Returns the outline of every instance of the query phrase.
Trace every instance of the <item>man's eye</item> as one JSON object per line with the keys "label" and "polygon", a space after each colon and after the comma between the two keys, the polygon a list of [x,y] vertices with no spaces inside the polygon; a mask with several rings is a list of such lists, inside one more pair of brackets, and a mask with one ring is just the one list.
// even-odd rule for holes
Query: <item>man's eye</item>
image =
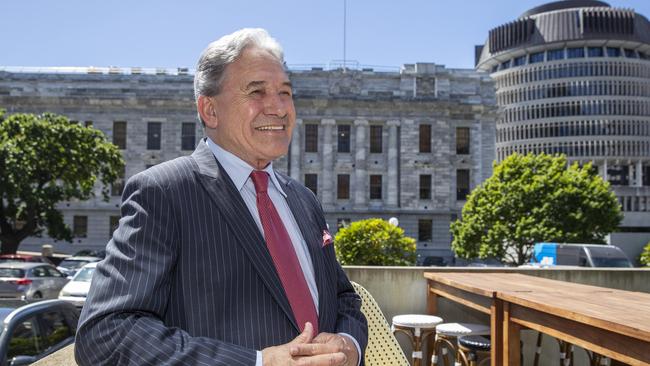
{"label": "man's eye", "polygon": [[263,94],[263,91],[261,90],[253,90],[249,93],[253,95],[258,95]]}

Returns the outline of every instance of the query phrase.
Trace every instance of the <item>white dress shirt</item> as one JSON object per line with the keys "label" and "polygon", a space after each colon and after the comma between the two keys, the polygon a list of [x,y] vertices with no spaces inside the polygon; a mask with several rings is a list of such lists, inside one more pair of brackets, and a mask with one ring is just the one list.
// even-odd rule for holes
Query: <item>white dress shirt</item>
{"label": "white dress shirt", "polygon": [[[268,185],[267,192],[277,211],[289,235],[313,300],[317,314],[319,301],[314,269],[306,244],[298,225],[286,201],[286,194],[283,190],[273,170],[272,163],[263,169],[269,174],[271,184]],[[233,154],[227,151],[215,143],[208,137],[205,142],[234,184],[240,194],[263,236],[264,232],[259,215],[256,198],[256,191],[250,175],[254,168],[249,164]],[[358,352],[360,365],[360,347],[356,339],[345,333],[339,333],[347,336],[352,339]],[[262,351],[257,351],[256,366],[262,366]]]}

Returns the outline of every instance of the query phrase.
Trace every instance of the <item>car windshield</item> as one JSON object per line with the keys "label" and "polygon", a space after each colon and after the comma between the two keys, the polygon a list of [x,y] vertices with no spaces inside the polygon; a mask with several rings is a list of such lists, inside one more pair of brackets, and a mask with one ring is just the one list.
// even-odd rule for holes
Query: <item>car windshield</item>
{"label": "car windshield", "polygon": [[73,280],[75,281],[84,282],[90,282],[92,278],[92,274],[93,274],[95,268],[84,268],[77,273]]}
{"label": "car windshield", "polygon": [[24,270],[20,269],[12,268],[0,268],[0,278],[20,278],[24,277],[25,273]]}
{"label": "car windshield", "polygon": [[58,266],[63,267],[69,269],[76,269],[80,268],[89,263],[89,261],[81,260],[69,260],[67,259],[62,261]]}

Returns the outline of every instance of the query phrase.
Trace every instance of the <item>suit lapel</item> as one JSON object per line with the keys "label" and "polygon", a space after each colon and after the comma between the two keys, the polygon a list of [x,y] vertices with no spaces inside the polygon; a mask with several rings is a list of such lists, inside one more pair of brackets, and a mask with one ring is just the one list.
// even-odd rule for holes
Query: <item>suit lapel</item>
{"label": "suit lapel", "polygon": [[197,163],[199,170],[197,175],[200,182],[207,192],[209,196],[223,214],[224,218],[236,234],[236,241],[244,250],[265,285],[288,317],[295,328],[299,330],[283,287],[275,269],[273,261],[269,253],[264,240],[249,210],[229,177],[225,172],[203,140],[192,155]]}
{"label": "suit lapel", "polygon": [[287,203],[299,227],[308,249],[314,269],[316,283],[319,295],[319,319],[325,312],[325,302],[319,294],[323,294],[325,286],[325,277],[323,267],[324,266],[323,257],[320,253],[322,242],[321,226],[313,220],[313,215],[309,214],[304,206],[304,201],[300,199],[299,194],[293,185],[295,183],[280,174],[276,174],[287,195]]}

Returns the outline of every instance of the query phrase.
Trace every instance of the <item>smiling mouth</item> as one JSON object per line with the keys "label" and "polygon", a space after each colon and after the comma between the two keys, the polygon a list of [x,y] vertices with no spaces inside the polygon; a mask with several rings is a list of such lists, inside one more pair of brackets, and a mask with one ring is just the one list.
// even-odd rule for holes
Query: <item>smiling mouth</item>
{"label": "smiling mouth", "polygon": [[255,129],[259,131],[283,131],[285,130],[285,126],[283,125],[270,125],[268,126],[264,126],[256,127]]}

